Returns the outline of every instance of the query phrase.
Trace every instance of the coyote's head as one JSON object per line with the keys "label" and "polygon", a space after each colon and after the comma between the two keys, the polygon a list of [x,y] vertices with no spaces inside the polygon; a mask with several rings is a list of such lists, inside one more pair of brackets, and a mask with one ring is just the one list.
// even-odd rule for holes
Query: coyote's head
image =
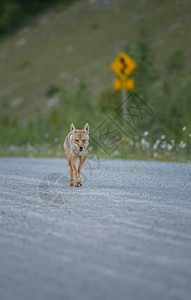
{"label": "coyote's head", "polygon": [[87,149],[89,142],[89,126],[87,122],[82,130],[80,130],[76,129],[73,123],[72,123],[70,127],[71,137],[72,148],[76,148],[79,152],[83,152],[82,151]]}

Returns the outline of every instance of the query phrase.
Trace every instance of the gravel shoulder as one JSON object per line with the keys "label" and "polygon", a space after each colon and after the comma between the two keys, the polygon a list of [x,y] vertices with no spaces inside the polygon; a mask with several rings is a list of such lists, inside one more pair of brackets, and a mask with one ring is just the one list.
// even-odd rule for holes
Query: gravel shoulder
{"label": "gravel shoulder", "polygon": [[0,158],[0,300],[16,299],[44,299],[91,300],[106,299],[110,300],[133,299],[173,299],[190,300],[191,289],[191,164],[138,161],[110,160],[104,160],[98,161],[88,160],[83,167],[83,186],[78,188],[69,186],[69,168],[66,159]]}

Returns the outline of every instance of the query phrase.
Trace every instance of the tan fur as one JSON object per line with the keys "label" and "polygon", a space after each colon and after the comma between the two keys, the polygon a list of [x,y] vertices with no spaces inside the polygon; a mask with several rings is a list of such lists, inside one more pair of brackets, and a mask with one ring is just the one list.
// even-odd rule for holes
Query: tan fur
{"label": "tan fur", "polygon": [[[70,185],[73,186],[73,185],[78,187],[82,185],[81,174],[81,170],[82,166],[86,159],[88,153],[89,135],[89,126],[87,122],[86,124],[82,130],[80,130],[76,129],[73,123],[72,123],[70,127],[70,132],[66,137],[64,143],[64,148],[67,154],[68,162],[70,166]],[[76,168],[76,162],[78,159],[77,166]],[[74,181],[73,175],[75,176],[75,180]]]}

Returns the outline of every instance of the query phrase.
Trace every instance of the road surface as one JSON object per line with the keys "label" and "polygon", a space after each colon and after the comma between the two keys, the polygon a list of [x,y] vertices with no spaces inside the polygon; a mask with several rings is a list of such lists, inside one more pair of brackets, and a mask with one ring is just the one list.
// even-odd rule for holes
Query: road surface
{"label": "road surface", "polygon": [[75,300],[121,300],[164,299],[189,300],[191,293],[191,164],[117,160],[95,161],[90,160],[83,166],[83,187],[69,187],[69,168],[66,159],[50,159],[0,158],[0,300],[19,300],[23,299],[32,300]]}

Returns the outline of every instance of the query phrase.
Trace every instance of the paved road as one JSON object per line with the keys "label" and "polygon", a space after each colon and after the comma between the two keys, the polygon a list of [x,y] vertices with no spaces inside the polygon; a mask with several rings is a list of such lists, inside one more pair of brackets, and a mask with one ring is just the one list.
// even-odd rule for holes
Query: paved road
{"label": "paved road", "polygon": [[84,167],[83,173],[84,183],[82,188],[68,187],[69,168],[65,159],[44,159],[0,158],[0,300],[12,299],[16,300],[29,299],[96,300],[100,299],[109,300],[176,299],[185,300],[190,299],[191,291],[191,164],[166,163],[134,161],[89,161]]}

